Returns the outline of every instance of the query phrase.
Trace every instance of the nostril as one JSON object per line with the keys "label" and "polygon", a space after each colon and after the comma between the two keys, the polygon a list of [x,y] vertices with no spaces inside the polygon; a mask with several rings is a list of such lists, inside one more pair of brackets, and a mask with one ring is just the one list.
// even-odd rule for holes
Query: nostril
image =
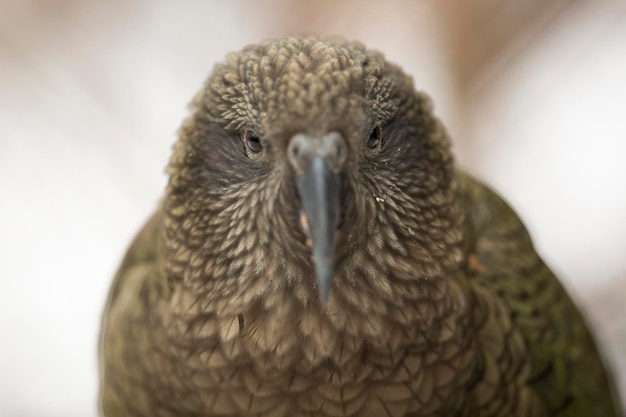
{"label": "nostril", "polygon": [[306,170],[306,166],[310,157],[306,156],[311,153],[313,149],[311,138],[303,134],[297,134],[292,137],[289,143],[287,152],[289,161],[294,168],[298,173],[302,173]]}
{"label": "nostril", "polygon": [[295,159],[297,159],[299,155],[300,151],[300,145],[298,142],[294,141],[292,141],[289,147],[290,157],[290,158]]}
{"label": "nostril", "polygon": [[346,155],[346,145],[341,134],[337,132],[330,132],[322,138],[320,153],[327,161],[334,172],[338,172],[345,161]]}

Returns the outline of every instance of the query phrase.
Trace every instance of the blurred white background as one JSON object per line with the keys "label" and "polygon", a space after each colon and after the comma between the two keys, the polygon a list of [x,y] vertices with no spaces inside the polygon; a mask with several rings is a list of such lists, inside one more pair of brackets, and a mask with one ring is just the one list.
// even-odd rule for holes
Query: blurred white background
{"label": "blurred white background", "polygon": [[459,163],[497,188],[515,206],[525,220],[541,253],[584,307],[621,378],[626,374],[626,129],[626,3],[618,1],[578,2],[561,0],[514,2],[498,0],[293,1],[288,0],[183,2],[44,0],[0,1],[0,417],[79,417],[96,415],[97,375],[96,349],[100,315],[110,281],[129,242],[159,200],[166,181],[163,171],[187,104],[218,60],[249,43],[294,32],[315,32],[355,38],[383,52],[414,76],[416,86],[432,95],[438,113],[450,129]]}

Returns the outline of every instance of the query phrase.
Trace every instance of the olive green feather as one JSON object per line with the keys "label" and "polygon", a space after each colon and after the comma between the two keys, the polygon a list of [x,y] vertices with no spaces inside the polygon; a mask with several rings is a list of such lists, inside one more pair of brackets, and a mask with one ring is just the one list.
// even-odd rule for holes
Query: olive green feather
{"label": "olive green feather", "polygon": [[[411,79],[381,55],[356,42],[312,37],[290,37],[244,48],[216,68],[192,104],[192,115],[184,122],[167,171],[170,178],[163,201],[132,244],[112,284],[102,324],[100,355],[100,408],[105,417],[321,416],[588,417],[619,417],[622,412],[609,375],[584,319],[564,289],[536,252],[524,226],[512,209],[490,189],[455,168],[446,131],[433,113],[430,98],[414,89]],[[323,277],[317,267],[326,261],[331,267],[328,298],[319,294]],[[322,243],[318,219],[332,221]],[[320,245],[334,254],[331,259],[318,259]]]}

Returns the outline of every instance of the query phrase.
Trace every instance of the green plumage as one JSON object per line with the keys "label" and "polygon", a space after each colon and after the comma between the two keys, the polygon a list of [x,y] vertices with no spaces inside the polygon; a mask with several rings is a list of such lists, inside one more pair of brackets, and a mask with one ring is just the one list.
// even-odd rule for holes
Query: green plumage
{"label": "green plumage", "polygon": [[[193,114],[183,125],[168,171],[170,180],[164,200],[130,248],[113,283],[103,321],[101,341],[101,406],[105,416],[561,416],[566,417],[619,416],[618,404],[597,349],[577,309],[547,266],[541,261],[520,219],[496,194],[454,167],[445,130],[432,113],[428,97],[414,90],[410,79],[381,56],[357,43],[296,37],[249,47],[219,65],[193,103]],[[301,212],[301,190],[287,150],[293,136],[302,132],[315,139],[338,131],[347,152],[340,169],[341,195],[330,299],[320,300],[310,246],[309,229]]]}

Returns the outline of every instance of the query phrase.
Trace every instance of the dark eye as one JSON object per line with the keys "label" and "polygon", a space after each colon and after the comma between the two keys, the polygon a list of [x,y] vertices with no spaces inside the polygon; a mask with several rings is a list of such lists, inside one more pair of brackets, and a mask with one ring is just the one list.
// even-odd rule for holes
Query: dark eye
{"label": "dark eye", "polygon": [[373,130],[372,130],[370,134],[367,142],[367,146],[372,149],[378,147],[381,141],[381,131],[380,126],[375,126]]}
{"label": "dark eye", "polygon": [[263,150],[263,146],[260,139],[259,135],[255,132],[251,130],[246,130],[244,134],[244,139],[247,147],[250,152],[254,153],[258,153]]}

